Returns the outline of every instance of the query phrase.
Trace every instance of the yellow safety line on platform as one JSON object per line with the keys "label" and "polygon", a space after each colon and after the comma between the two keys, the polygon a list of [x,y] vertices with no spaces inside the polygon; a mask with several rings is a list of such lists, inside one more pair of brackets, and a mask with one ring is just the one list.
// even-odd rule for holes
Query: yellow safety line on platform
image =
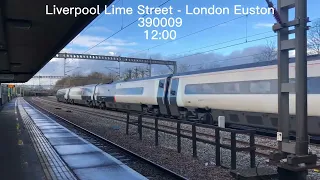
{"label": "yellow safety line on platform", "polygon": [[23,145],[23,141],[21,140],[19,140],[18,143],[18,145]]}
{"label": "yellow safety line on platform", "polygon": [[15,101],[15,114],[17,114],[17,98]]}

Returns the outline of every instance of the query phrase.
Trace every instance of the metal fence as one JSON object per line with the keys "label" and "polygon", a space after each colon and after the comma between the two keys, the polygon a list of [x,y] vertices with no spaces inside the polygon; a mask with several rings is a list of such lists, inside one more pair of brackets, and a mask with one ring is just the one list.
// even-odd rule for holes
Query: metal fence
{"label": "metal fence", "polygon": [[[255,136],[254,138],[255,132],[254,130],[238,130],[226,128],[222,128],[217,126],[211,125],[201,124],[188,121],[177,120],[159,117],[156,117],[148,115],[138,114],[130,112],[125,112],[127,113],[126,124],[126,134],[129,135],[129,125],[137,126],[138,130],[139,138],[141,141],[143,136],[142,127],[150,130],[154,130],[155,136],[155,146],[159,146],[159,132],[170,134],[176,136],[177,140],[177,152],[180,153],[181,151],[181,138],[185,138],[192,141],[192,147],[193,157],[197,157],[197,142],[200,142],[216,146],[215,151],[216,166],[221,166],[221,159],[220,148],[228,149],[231,150],[231,169],[236,169],[237,156],[236,155],[237,152],[249,152],[250,156],[250,167],[253,168],[256,166],[255,153],[256,155]],[[214,138],[213,141],[197,137],[197,127],[205,128],[210,129],[214,129],[215,133],[213,134]],[[249,135],[249,147],[237,147],[236,138],[237,134],[244,134]],[[159,128],[159,121],[169,122],[176,123],[176,127],[175,132]],[[221,140],[221,132],[229,132],[231,135],[230,139],[231,139],[230,144],[222,144],[220,140]],[[191,136],[186,135],[181,133],[182,130],[181,127],[182,124],[191,126]],[[154,119],[154,127],[143,125],[143,118],[147,118]],[[138,120],[134,121],[130,121],[130,115],[138,116]]]}

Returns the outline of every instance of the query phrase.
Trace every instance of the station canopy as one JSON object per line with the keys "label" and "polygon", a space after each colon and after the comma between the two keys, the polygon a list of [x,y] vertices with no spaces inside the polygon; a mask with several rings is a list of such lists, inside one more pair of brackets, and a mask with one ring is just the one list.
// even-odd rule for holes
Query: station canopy
{"label": "station canopy", "polygon": [[46,5],[53,7],[54,4],[57,7],[96,7],[99,5],[100,12],[104,11],[105,5],[110,5],[114,0],[28,0],[1,0],[0,5],[0,82],[5,83],[10,82],[15,83],[20,82],[20,83],[28,81],[33,76],[87,26],[98,15],[81,15],[77,17],[69,15],[46,15]]}

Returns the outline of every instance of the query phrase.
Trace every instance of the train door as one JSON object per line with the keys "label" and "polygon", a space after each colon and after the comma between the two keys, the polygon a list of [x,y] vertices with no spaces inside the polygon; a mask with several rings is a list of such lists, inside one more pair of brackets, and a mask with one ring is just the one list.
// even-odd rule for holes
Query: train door
{"label": "train door", "polygon": [[168,89],[170,81],[171,76],[170,76],[163,79],[159,80],[159,83],[157,96],[157,100],[159,107],[160,114],[166,115],[170,115],[170,111],[167,97],[168,93]]}
{"label": "train door", "polygon": [[66,103],[70,100],[69,99],[70,88],[68,88],[65,93],[64,98],[64,99]]}
{"label": "train door", "polygon": [[180,115],[177,103],[177,96],[179,84],[179,78],[172,78],[171,81],[170,86],[168,92],[168,99],[170,112],[172,116],[180,116]]}
{"label": "train door", "polygon": [[100,84],[96,84],[94,87],[92,96],[91,100],[92,98],[92,102],[93,106],[97,106],[98,105],[97,100],[98,91],[97,93],[98,89],[98,87],[96,87]]}

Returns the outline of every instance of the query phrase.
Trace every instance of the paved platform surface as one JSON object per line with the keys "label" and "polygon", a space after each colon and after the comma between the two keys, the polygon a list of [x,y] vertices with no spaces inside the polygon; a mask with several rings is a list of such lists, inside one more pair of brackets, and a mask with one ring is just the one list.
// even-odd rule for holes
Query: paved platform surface
{"label": "paved platform surface", "polygon": [[36,109],[22,99],[20,97],[18,104],[18,108],[22,118],[31,136],[31,138],[36,146],[37,152],[41,158],[41,162],[44,167],[45,174],[49,174],[54,177],[58,177],[58,179],[73,179],[76,177],[80,179],[93,180],[100,180],[110,179],[114,180],[119,179],[128,179],[132,180],[137,179],[146,179],[145,177],[130,168],[117,159],[106,153],[57,123],[52,119]]}
{"label": "paved platform surface", "polygon": [[27,131],[24,126],[19,115],[19,113],[16,107],[16,99],[14,99],[10,102],[0,107],[0,179],[5,180],[38,180],[46,179],[39,160]]}
{"label": "paved platform surface", "polygon": [[[46,176],[46,179],[71,180],[76,180],[77,178],[69,168],[60,157],[58,153],[53,149],[50,143],[36,125],[35,122],[41,122],[41,116],[36,113],[26,113],[33,109],[30,107],[24,107],[20,104],[25,104],[25,101],[19,98],[18,103],[18,107],[20,114],[25,126],[28,131],[34,146],[39,159],[40,159],[41,165]],[[33,117],[34,119],[30,118]]]}

